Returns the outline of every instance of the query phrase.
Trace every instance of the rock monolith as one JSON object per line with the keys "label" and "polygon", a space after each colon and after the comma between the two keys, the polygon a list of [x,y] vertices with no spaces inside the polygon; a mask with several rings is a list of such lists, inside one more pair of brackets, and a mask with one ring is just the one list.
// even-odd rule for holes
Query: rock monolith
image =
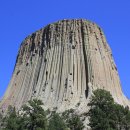
{"label": "rock monolith", "polygon": [[27,37],[22,43],[19,50],[17,58],[16,63],[12,77],[6,92],[0,105],[3,110],[7,108],[9,105],[13,105],[18,109],[29,100],[34,98],[38,98],[42,100],[44,104],[45,109],[55,110],[62,112],[68,109],[73,108],[78,110],[81,112],[85,111],[86,108],[93,90],[100,88],[110,91],[115,101],[120,104],[129,106],[129,102],[127,98],[122,94],[121,86],[117,69],[112,56],[112,52],[100,27],[94,23],[83,19],[73,19],[71,20],[64,20],[56,22],[57,23],[50,24],[36,32]]}

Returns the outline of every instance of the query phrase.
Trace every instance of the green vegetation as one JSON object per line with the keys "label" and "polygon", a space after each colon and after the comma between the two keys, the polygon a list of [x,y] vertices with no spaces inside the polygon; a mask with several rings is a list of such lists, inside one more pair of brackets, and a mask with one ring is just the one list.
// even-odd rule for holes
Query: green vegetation
{"label": "green vegetation", "polygon": [[54,112],[54,114],[53,112],[49,121],[49,124],[48,129],[51,130],[67,130],[67,127],[64,121],[59,115],[59,114]]}
{"label": "green vegetation", "polygon": [[4,119],[3,117],[3,121],[1,125],[3,126],[4,125],[5,126],[5,130],[18,130],[18,119],[17,121],[18,118],[14,107],[10,106],[9,106],[7,115]]}
{"label": "green vegetation", "polygon": [[14,107],[10,106],[9,107],[6,116],[2,116],[2,114],[0,114],[0,130],[83,130],[84,127],[82,119],[84,120],[88,115],[89,121],[89,125],[92,129],[93,130],[130,130],[130,111],[128,107],[124,107],[114,102],[114,100],[110,92],[100,89],[98,89],[94,91],[89,104],[90,108],[89,112],[87,114],[85,113],[83,114],[83,118],[78,115],[73,109],[67,110],[61,114],[56,113],[55,111],[51,112],[50,110],[45,111],[42,107],[43,104],[41,100],[34,99],[29,101],[27,104],[22,107],[20,111],[17,112]]}
{"label": "green vegetation", "polygon": [[[72,109],[67,111],[69,117],[60,116],[60,114],[59,114],[54,111],[55,112],[50,112],[49,110],[45,111],[44,110],[42,107],[43,104],[41,100],[33,99],[28,102],[28,104],[24,105],[19,112],[16,112],[15,108],[10,106],[8,110],[8,112],[6,116],[2,119],[0,125],[1,125],[1,129],[0,130],[82,130],[83,126],[83,124],[78,116],[79,115],[74,114],[74,110]],[[70,115],[73,111],[73,113],[70,117]]]}
{"label": "green vegetation", "polygon": [[23,112],[22,113],[22,117],[21,119],[24,125],[23,124],[21,128],[24,129],[22,128],[29,130],[47,130],[47,124],[48,126],[47,121],[47,120],[45,112],[42,107],[43,104],[41,100],[33,99],[34,100],[27,102],[30,104],[28,105],[24,105],[22,108]]}
{"label": "green vegetation", "polygon": [[68,110],[62,113],[62,117],[65,121],[67,125],[68,128],[70,128],[70,130],[82,130],[84,127],[83,123],[80,118],[79,115],[76,114],[73,109],[69,109],[71,110]]}
{"label": "green vegetation", "polygon": [[128,107],[124,108],[124,107],[120,105],[115,103],[110,92],[101,89],[97,89],[99,90],[94,91],[94,95],[93,95],[89,104],[90,108],[90,110],[88,114],[90,117],[90,122],[89,124],[92,129],[93,130],[130,130],[130,112]]}
{"label": "green vegetation", "polygon": [[47,121],[46,117],[45,112],[42,108],[41,105],[43,105],[41,101],[36,99],[33,100],[28,102],[28,105],[24,105],[22,108],[22,110],[17,113],[16,112],[15,108],[11,107],[11,106],[9,107],[8,112],[5,118],[4,117],[2,124],[3,122],[3,130],[47,130]]}
{"label": "green vegetation", "polygon": [[3,124],[2,125],[3,116],[0,112],[0,130],[1,130],[1,128]]}

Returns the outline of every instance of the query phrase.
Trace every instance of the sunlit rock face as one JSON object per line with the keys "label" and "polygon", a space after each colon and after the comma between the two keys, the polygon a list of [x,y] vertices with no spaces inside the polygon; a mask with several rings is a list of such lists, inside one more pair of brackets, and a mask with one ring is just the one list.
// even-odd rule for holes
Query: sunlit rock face
{"label": "sunlit rock face", "polygon": [[119,77],[116,66],[113,59],[111,50],[107,43],[104,35],[101,29],[96,24],[86,20],[80,19],[76,19],[72,20],[64,20],[56,22],[57,23],[50,24],[36,32],[27,37],[21,44],[12,78],[9,85],[7,90],[0,105],[3,110],[7,108],[8,105],[14,105],[18,109],[29,100],[33,98],[38,98],[42,100],[45,108],[52,110],[56,109],[61,112],[71,108],[75,108],[81,112],[85,111],[87,108],[87,104],[91,95],[93,90],[100,88],[110,91],[113,96],[115,101],[123,105],[129,105],[128,101],[129,102],[123,94],[121,88]]}

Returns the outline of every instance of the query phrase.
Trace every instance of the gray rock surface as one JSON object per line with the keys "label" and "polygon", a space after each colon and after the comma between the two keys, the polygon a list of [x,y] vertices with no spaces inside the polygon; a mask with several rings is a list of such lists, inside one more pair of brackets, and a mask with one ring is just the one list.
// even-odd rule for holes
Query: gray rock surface
{"label": "gray rock surface", "polygon": [[110,91],[116,102],[123,105],[129,105],[128,99],[123,95],[120,82],[119,77],[116,66],[113,59],[111,50],[101,29],[96,24],[86,20],[82,19],[76,19],[72,20],[64,20],[51,24],[27,37],[21,45],[18,55],[13,75],[7,90],[0,105],[3,110],[7,108],[8,105],[14,105],[18,109],[29,100],[33,98],[38,98],[42,100],[44,104],[45,109],[51,109],[49,110],[57,109],[57,111],[61,112],[71,108],[75,108],[78,111],[82,112],[86,111],[88,102],[93,90],[100,88]]}

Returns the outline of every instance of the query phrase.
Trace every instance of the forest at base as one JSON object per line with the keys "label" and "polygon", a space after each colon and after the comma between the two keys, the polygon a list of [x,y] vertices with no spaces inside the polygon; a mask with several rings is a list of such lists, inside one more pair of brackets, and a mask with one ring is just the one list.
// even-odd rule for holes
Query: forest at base
{"label": "forest at base", "polygon": [[88,105],[90,108],[89,112],[84,113],[81,115],[76,114],[74,109],[66,110],[65,112],[61,113],[56,113],[56,111],[48,111],[50,110],[45,111],[42,107],[43,104],[41,100],[36,99],[30,100],[27,104],[23,105],[21,109],[18,111],[16,111],[15,107],[9,106],[6,115],[2,115],[2,112],[0,115],[0,130],[83,130],[84,128],[84,122],[87,116],[89,120],[89,126],[90,126],[92,130],[130,130],[130,112],[129,107],[125,107],[114,102],[114,100],[112,96],[108,91],[102,89],[98,89],[94,91],[89,104]]}

